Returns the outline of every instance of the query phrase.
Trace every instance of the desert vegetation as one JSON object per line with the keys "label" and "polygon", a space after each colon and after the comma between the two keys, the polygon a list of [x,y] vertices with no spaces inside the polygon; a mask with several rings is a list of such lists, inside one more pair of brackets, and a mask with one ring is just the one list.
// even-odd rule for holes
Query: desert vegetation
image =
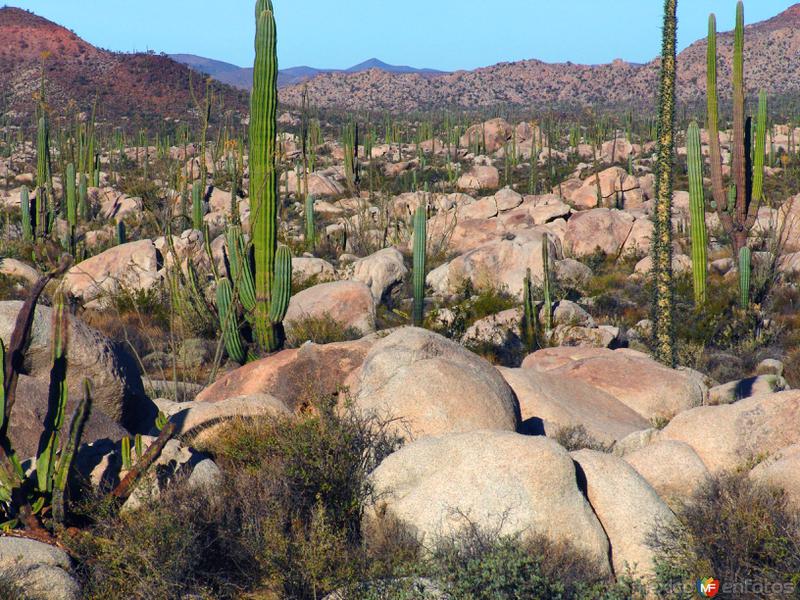
{"label": "desert vegetation", "polygon": [[[677,0],[665,0],[657,105],[635,110],[612,95],[606,104],[578,94],[556,110],[438,106],[433,111],[355,110],[334,106],[319,90],[352,77],[337,73],[278,91],[277,41],[280,29],[270,0],[256,0],[255,64],[249,108],[235,104],[242,93],[155,57],[126,61],[61,31],[64,58],[44,48],[27,74],[31,118],[22,117],[15,100],[0,97],[0,592],[2,598],[551,599],[687,598],[716,580],[722,598],[796,596],[799,560],[800,304],[800,126],[784,87],[754,89],[747,61],[763,61],[761,31],[780,27],[776,20],[746,28],[742,1],[731,34],[719,34],[713,14],[704,48],[703,96],[686,92],[686,62],[676,53]],[[101,94],[65,102],[63,71],[79,54],[110,62],[145,85],[169,71],[183,86],[146,105],[184,111],[180,118],[122,118]],[[17,9],[0,8],[0,30],[16,32],[28,61],[38,18]],[[434,88],[469,75],[423,77]]]}

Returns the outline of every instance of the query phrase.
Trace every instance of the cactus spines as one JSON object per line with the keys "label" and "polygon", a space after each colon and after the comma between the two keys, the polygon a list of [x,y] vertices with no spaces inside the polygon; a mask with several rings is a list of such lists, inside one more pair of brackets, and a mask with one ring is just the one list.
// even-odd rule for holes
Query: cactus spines
{"label": "cactus spines", "polygon": [[277,325],[282,322],[288,309],[291,294],[292,274],[292,258],[290,249],[284,245],[280,245],[277,250],[275,261],[275,275],[273,283],[272,296],[269,315],[270,320],[273,325]]}
{"label": "cactus spines", "polygon": [[277,249],[278,184],[276,166],[276,138],[278,94],[277,89],[278,64],[276,23],[271,0],[256,0],[256,11],[255,57],[250,107],[250,194],[252,227],[255,262],[255,280],[256,302],[255,329],[257,342],[264,350],[275,351],[279,344],[278,335],[269,315],[272,296],[272,287],[275,274],[275,257]]}
{"label": "cactus spines", "polygon": [[740,302],[741,306],[744,310],[749,307],[750,301],[751,263],[751,251],[749,247],[745,246],[740,249],[739,256],[739,274]]}
{"label": "cactus spines", "polygon": [[676,101],[677,0],[665,0],[658,120],[658,130],[656,171],[656,205],[652,243],[654,286],[654,354],[656,359],[670,367],[675,365],[675,354],[673,312],[674,298],[672,263],[672,205],[675,107]]}
{"label": "cactus spines", "polygon": [[27,187],[23,186],[20,197],[21,222],[23,239],[29,242],[33,240],[33,231],[31,219],[31,209],[30,205],[29,192]]}
{"label": "cactus spines", "polygon": [[547,236],[542,236],[542,269],[543,267],[542,283],[544,306],[543,305],[544,317],[545,332],[549,333],[552,329],[552,309],[551,286],[549,259],[549,241]]}
{"label": "cactus spines", "polygon": [[202,230],[203,226],[203,209],[202,186],[202,182],[196,181],[192,188],[192,221],[193,229],[198,230]]}
{"label": "cactus spines", "polygon": [[687,158],[690,194],[691,243],[693,283],[695,303],[698,307],[704,304],[706,300],[707,276],[707,234],[705,218],[705,199],[703,185],[703,160],[701,149],[700,131],[697,123],[693,121],[687,131]]}
{"label": "cactus spines", "polygon": [[425,288],[426,266],[427,234],[427,209],[422,203],[417,209],[414,218],[413,257],[413,305],[412,316],[414,324],[420,327],[423,322],[424,314],[424,298]]}
{"label": "cactus spines", "polygon": [[238,321],[235,309],[233,306],[233,290],[229,279],[222,277],[217,284],[216,295],[217,307],[219,315],[219,321],[223,336],[227,353],[231,360],[241,364],[245,361],[246,355],[241,341]]}
{"label": "cactus spines", "polygon": [[314,211],[315,198],[311,195],[307,195],[305,199],[305,231],[306,245],[312,252],[315,248],[316,236],[316,229]]}

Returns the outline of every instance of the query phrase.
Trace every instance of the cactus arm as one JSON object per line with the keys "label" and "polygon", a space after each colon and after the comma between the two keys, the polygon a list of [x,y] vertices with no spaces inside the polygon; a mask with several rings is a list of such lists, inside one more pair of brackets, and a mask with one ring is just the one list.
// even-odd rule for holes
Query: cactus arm
{"label": "cactus arm", "polygon": [[720,146],[719,133],[718,95],[717,80],[717,67],[716,18],[713,13],[709,16],[707,58],[707,128],[709,140],[709,151],[711,167],[712,194],[721,219],[726,205],[726,194],[723,183],[721,150]]}
{"label": "cactus arm", "polygon": [[690,193],[691,244],[693,280],[695,300],[697,306],[704,304],[706,299],[707,270],[707,233],[705,219],[705,201],[703,185],[702,155],[701,148],[700,131],[697,123],[693,121],[690,125],[687,132],[687,159]]}
{"label": "cactus arm", "polygon": [[421,204],[417,209],[414,219],[413,264],[413,308],[412,315],[414,324],[421,327],[424,317],[424,297],[425,287],[426,265],[427,233],[427,211],[425,206]]}
{"label": "cactus arm", "polygon": [[233,361],[241,364],[245,361],[246,355],[241,343],[238,320],[233,305],[233,292],[229,279],[223,277],[218,281],[216,292],[217,308],[219,315],[219,321],[228,355]]}
{"label": "cactus arm", "polygon": [[54,481],[52,502],[54,519],[59,524],[64,523],[65,511],[65,504],[64,499],[70,471],[82,437],[84,428],[90,414],[92,401],[90,385],[87,379],[83,381],[84,395],[73,413],[70,424],[67,444],[62,453]]}
{"label": "cactus arm", "polygon": [[736,24],[734,36],[733,75],[733,124],[732,173],[737,192],[736,211],[736,224],[740,226],[744,223],[747,217],[746,155],[745,140],[745,101],[743,63],[744,35],[744,25],[743,4],[740,0],[737,5],[736,16]]}
{"label": "cactus arm", "polygon": [[739,272],[740,302],[742,309],[748,308],[750,301],[751,262],[751,252],[749,247],[745,246],[740,249],[739,256]]}
{"label": "cactus arm", "polygon": [[552,309],[551,286],[549,262],[549,242],[546,234],[542,239],[542,257],[543,273],[542,282],[544,304],[543,308],[545,329],[548,333],[552,330]]}
{"label": "cactus arm", "polygon": [[292,274],[292,257],[289,248],[284,245],[279,246],[276,254],[275,277],[273,284],[273,294],[269,316],[271,323],[276,325],[282,322],[288,309],[291,294]]}
{"label": "cactus arm", "polygon": [[763,187],[764,179],[765,153],[767,121],[767,99],[766,92],[762,90],[759,94],[755,141],[752,152],[752,191],[749,204],[747,208],[748,214],[744,227],[748,230],[753,227],[757,218],[757,213],[764,196]]}

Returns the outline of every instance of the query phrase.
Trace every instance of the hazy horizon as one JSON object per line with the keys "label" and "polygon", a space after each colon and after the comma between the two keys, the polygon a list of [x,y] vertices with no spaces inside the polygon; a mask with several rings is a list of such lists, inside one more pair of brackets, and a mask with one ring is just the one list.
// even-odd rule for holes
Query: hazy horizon
{"label": "hazy horizon", "polygon": [[[473,0],[429,2],[406,0],[400,14],[383,3],[366,0],[351,0],[347,6],[321,0],[274,0],[279,32],[279,60],[281,68],[301,66],[342,70],[374,57],[391,64],[452,71],[526,59],[593,64],[608,63],[617,58],[636,63],[650,62],[660,51],[662,4],[661,0],[613,0],[603,3],[592,0],[579,0],[556,4],[515,0],[496,3],[488,15],[484,3]],[[123,52],[152,50],[169,54],[192,54],[245,67],[252,64],[253,0],[229,0],[221,10],[214,0],[140,0],[135,3],[121,3],[112,7],[99,0],[18,0],[8,5],[24,8],[64,26],[96,46]],[[708,13],[716,12],[720,31],[731,30],[733,25],[736,0],[693,0],[679,4],[679,44],[682,49],[706,35]],[[744,5],[747,24],[771,18],[796,3],[792,0],[751,0]],[[479,22],[472,17],[480,13]]]}

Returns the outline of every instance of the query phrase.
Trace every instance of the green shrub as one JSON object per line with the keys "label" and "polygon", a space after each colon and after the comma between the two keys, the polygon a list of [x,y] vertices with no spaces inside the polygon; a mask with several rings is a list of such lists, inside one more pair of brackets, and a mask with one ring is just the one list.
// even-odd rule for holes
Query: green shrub
{"label": "green shrub", "polygon": [[308,341],[318,344],[325,344],[360,339],[363,335],[358,329],[351,327],[346,327],[328,313],[318,316],[306,316],[287,323],[287,346],[292,347],[298,347]]}
{"label": "green shrub", "polygon": [[[677,512],[677,522],[672,525],[661,524],[656,529],[652,544],[656,557],[657,591],[660,598],[677,599],[687,597],[680,590],[692,586],[700,578],[713,577],[725,583],[742,585],[747,580],[754,590],[759,585],[791,584],[796,586],[800,581],[800,522],[796,513],[788,509],[785,492],[752,481],[746,472],[718,475],[705,483],[693,498],[689,499]],[[740,589],[727,597],[740,599],[768,597]]]}
{"label": "green shrub", "polygon": [[592,436],[583,425],[571,426],[560,427],[552,438],[570,452],[584,449],[588,449],[607,453],[611,451],[611,446],[603,443]]}

